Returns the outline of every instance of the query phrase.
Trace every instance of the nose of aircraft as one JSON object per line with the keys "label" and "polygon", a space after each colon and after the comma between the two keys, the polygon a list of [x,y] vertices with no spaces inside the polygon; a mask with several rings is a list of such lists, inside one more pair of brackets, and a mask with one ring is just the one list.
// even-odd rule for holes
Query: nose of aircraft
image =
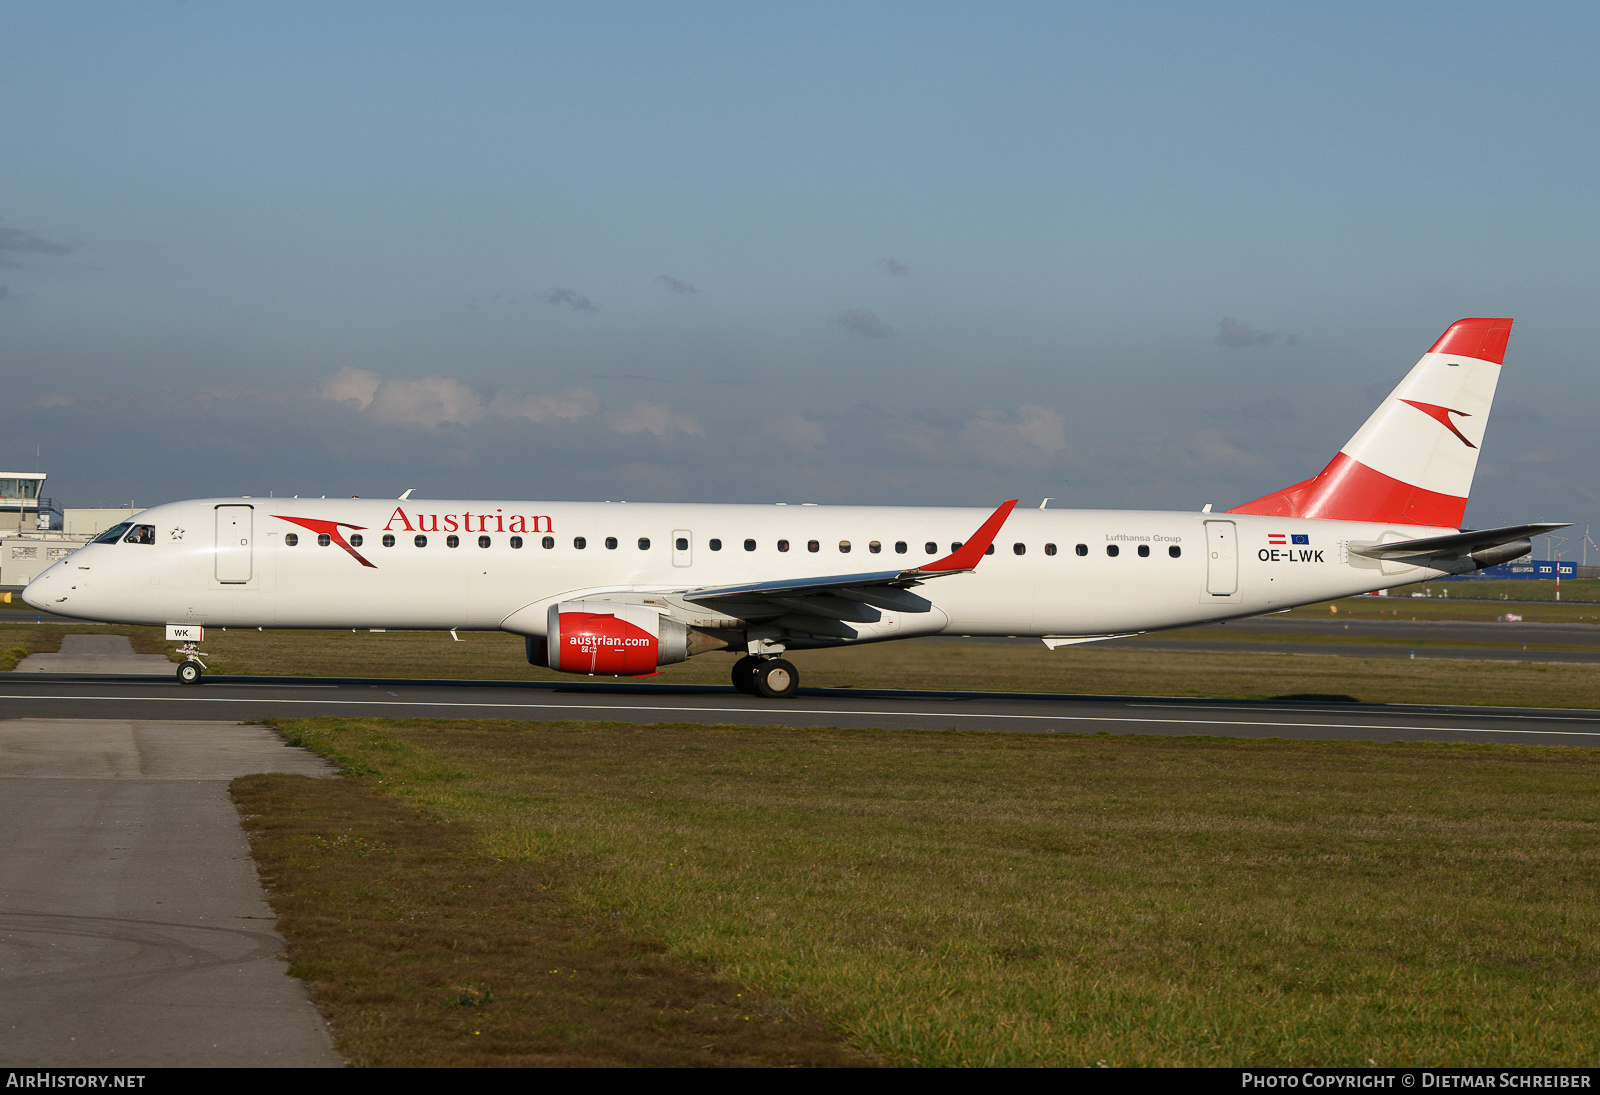
{"label": "nose of aircraft", "polygon": [[44,610],[48,607],[50,589],[57,580],[56,576],[48,572],[38,576],[25,587],[21,595],[24,602],[37,609]]}

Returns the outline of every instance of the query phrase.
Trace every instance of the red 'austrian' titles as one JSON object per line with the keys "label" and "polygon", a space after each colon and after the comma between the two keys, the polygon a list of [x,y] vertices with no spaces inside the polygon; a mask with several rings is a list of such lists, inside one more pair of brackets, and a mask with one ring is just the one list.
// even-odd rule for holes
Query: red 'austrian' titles
{"label": "red 'austrian' titles", "polygon": [[440,514],[415,511],[409,515],[398,506],[383,531],[403,530],[409,532],[453,532],[544,533],[553,532],[552,518],[547,515],[506,514],[498,508],[493,514]]}

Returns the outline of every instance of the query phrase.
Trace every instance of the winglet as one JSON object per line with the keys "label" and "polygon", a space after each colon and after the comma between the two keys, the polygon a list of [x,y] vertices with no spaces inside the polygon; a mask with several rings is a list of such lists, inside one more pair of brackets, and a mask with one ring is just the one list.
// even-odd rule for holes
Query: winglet
{"label": "winglet", "polygon": [[929,573],[973,570],[988,550],[1003,524],[1018,502],[1017,498],[1003,503],[961,547],[945,557],[918,567],[909,573]]}

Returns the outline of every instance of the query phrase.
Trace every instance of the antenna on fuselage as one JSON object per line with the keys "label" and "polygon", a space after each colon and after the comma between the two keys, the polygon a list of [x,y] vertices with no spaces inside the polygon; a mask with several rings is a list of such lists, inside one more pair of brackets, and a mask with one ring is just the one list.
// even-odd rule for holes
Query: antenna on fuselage
{"label": "antenna on fuselage", "polygon": [[1052,497],[1045,497],[1042,501],[1039,507],[1040,511],[1046,509],[1049,501],[1053,500]]}
{"label": "antenna on fuselage", "polygon": [[400,495],[398,500],[408,500],[410,496],[416,488],[409,488],[401,495]]}

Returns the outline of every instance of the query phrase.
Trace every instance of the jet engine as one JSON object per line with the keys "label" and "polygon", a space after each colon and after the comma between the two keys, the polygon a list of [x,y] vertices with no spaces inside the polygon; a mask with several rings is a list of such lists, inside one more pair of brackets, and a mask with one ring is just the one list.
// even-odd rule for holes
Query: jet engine
{"label": "jet engine", "polygon": [[689,628],[682,622],[661,614],[650,607],[601,601],[575,601],[555,604],[548,611],[547,638],[541,645],[533,638],[527,639],[529,661],[565,672],[593,675],[636,676],[653,674],[658,666],[684,661],[689,655]]}

